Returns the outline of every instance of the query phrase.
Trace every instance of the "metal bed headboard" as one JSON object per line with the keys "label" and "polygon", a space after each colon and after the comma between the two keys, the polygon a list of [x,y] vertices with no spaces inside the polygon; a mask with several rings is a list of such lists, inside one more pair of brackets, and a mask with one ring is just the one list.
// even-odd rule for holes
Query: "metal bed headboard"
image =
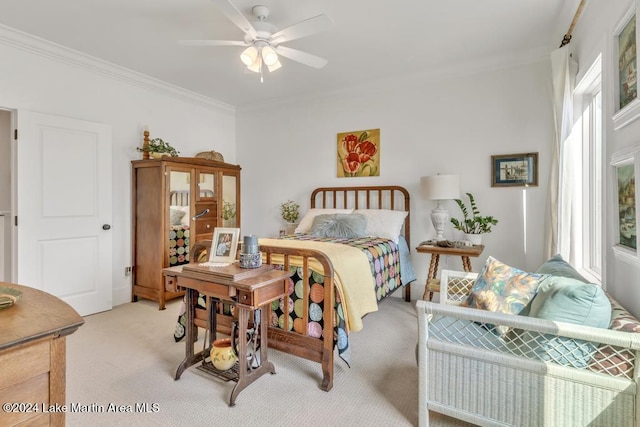
{"label": "metal bed headboard", "polygon": [[310,204],[310,208],[342,208],[365,209],[384,209],[404,211],[408,212],[404,222],[404,236],[410,248],[410,196],[408,190],[400,186],[362,186],[360,187],[325,187],[317,188],[311,193]]}

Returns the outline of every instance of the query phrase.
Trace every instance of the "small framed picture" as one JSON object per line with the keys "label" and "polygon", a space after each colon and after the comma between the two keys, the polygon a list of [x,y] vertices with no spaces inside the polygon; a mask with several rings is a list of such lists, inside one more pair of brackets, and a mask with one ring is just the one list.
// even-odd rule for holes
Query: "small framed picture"
{"label": "small framed picture", "polygon": [[630,260],[636,263],[640,262],[638,251],[637,230],[638,216],[637,217],[638,208],[638,200],[636,199],[637,189],[636,184],[640,171],[640,147],[633,147],[613,154],[611,164],[614,170],[615,191],[617,214],[612,220],[616,226],[616,236],[614,239],[615,244],[613,247],[614,254]]}
{"label": "small framed picture", "polygon": [[638,67],[637,58],[638,33],[636,29],[638,4],[640,0],[634,0],[613,31],[613,50],[614,62],[613,66],[614,92],[614,109],[613,122],[615,131],[621,128],[640,117],[640,101],[638,97],[637,71]]}
{"label": "small framed picture", "polygon": [[520,154],[496,155],[491,156],[492,180],[491,187],[517,186],[538,186],[538,153],[522,153]]}
{"label": "small framed picture", "polygon": [[215,227],[214,232],[212,246],[210,253],[209,262],[214,263],[231,263],[235,262],[240,230],[239,228],[225,228]]}

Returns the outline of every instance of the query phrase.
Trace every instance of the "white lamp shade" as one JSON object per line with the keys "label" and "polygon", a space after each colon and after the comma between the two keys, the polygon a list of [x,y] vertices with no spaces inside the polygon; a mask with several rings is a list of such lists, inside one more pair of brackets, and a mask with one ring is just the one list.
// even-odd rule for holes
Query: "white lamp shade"
{"label": "white lamp shade", "polygon": [[255,46],[250,46],[241,53],[240,58],[243,63],[248,66],[251,66],[255,62],[258,55],[258,51]]}
{"label": "white lamp shade", "polygon": [[278,59],[273,65],[268,65],[267,63],[267,67],[270,73],[271,72],[272,72],[280,68],[281,68],[282,65]]}
{"label": "white lamp shade", "polygon": [[262,65],[262,61],[261,58],[258,57],[254,63],[250,65],[247,66],[247,69],[251,71],[256,73],[260,73]]}
{"label": "white lamp shade", "polygon": [[457,175],[434,175],[432,176],[425,176],[420,178],[423,195],[428,199],[435,200],[443,200],[456,199],[460,197],[459,178]]}
{"label": "white lamp shade", "polygon": [[274,49],[268,45],[262,48],[262,50],[261,54],[262,54],[263,61],[267,66],[271,66],[275,65],[278,61],[278,56]]}

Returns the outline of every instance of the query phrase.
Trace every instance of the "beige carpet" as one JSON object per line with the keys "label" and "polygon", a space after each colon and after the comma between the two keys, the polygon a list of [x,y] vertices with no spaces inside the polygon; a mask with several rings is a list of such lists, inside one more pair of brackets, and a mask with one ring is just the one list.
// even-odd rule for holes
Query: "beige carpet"
{"label": "beige carpet", "polygon": [[[187,370],[177,382],[173,378],[176,368],[184,356],[184,343],[174,343],[173,332],[180,301],[170,302],[165,311],[159,311],[155,303],[144,301],[117,306],[111,311],[85,317],[86,323],[67,340],[67,403],[85,406],[87,413],[71,412],[67,414],[67,426],[206,426],[229,425],[258,426],[417,426],[417,370],[414,350],[417,338],[417,323],[414,305],[397,298],[391,298],[380,305],[379,311],[365,317],[363,330],[351,335],[352,357],[351,369],[336,354],[334,388],[328,393],[317,388],[321,377],[320,365],[271,349],[268,355],[276,367],[277,375],[265,375],[240,393],[233,408],[227,405],[234,382],[225,382],[207,375],[194,367]],[[136,405],[148,404],[149,412],[135,412]],[[195,350],[201,349],[202,331]]]}

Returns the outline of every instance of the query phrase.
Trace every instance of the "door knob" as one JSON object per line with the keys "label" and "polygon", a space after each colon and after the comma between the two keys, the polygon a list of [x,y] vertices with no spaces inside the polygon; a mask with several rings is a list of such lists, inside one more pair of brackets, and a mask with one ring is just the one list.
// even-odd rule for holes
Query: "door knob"
{"label": "door knob", "polygon": [[103,224],[102,229],[105,230],[110,230],[111,226],[108,224]]}

